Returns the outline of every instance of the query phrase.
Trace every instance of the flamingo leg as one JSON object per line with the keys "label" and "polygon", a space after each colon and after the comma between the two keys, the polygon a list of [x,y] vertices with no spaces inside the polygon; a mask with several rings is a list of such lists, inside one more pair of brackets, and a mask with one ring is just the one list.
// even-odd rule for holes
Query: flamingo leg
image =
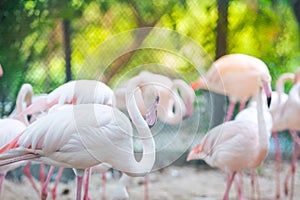
{"label": "flamingo leg", "polygon": [[103,172],[102,175],[103,190],[102,196],[102,200],[105,200],[106,198],[106,180],[107,182],[106,172]]}
{"label": "flamingo leg", "polygon": [[230,102],[227,112],[226,116],[225,121],[230,121],[233,115],[234,109],[236,102],[234,101],[230,101]]}
{"label": "flamingo leg", "polygon": [[54,200],[56,199],[57,195],[57,194],[56,190],[59,183],[64,170],[64,168],[62,167],[60,167],[58,173],[57,173],[53,189],[51,190],[52,198]]}
{"label": "flamingo leg", "polygon": [[275,151],[276,167],[276,199],[280,199],[280,178],[281,164],[280,166],[281,161],[281,157],[280,146],[279,142],[278,133],[276,132],[272,132],[272,135],[274,139],[275,147]]}
{"label": "flamingo leg", "polygon": [[229,200],[229,194],[232,183],[236,174],[236,172],[233,172],[232,174],[228,176],[230,178],[227,178],[227,184],[225,192],[223,198],[223,200]]}
{"label": "flamingo leg", "polygon": [[23,172],[28,179],[34,189],[38,195],[39,197],[40,195],[40,194],[39,190],[36,185],[30,172],[31,161],[28,161],[24,167],[23,170]]}
{"label": "flamingo leg", "polygon": [[292,135],[294,141],[298,146],[299,148],[300,146],[300,138],[299,138],[296,130],[292,129],[290,130],[289,130],[291,135]]}
{"label": "flamingo leg", "polygon": [[0,173],[0,196],[2,192],[2,188],[5,177],[6,173]]}
{"label": "flamingo leg", "polygon": [[45,183],[44,181],[44,185],[42,187],[42,191],[41,198],[42,200],[46,200],[47,198],[48,193],[47,192],[47,188],[53,174],[55,168],[54,166],[50,166],[50,167]]}
{"label": "flamingo leg", "polygon": [[143,186],[145,186],[144,199],[145,200],[149,200],[149,174],[146,174],[144,178],[145,185]]}
{"label": "flamingo leg", "polygon": [[89,181],[91,173],[91,168],[88,168],[86,171],[86,177],[84,183],[84,198],[82,199],[87,200],[88,200],[90,199],[88,195]]}
{"label": "flamingo leg", "polygon": [[260,198],[261,196],[259,184],[257,172],[255,170],[251,170],[251,179],[252,195],[252,199],[255,199],[255,191],[257,191],[257,196],[258,198],[256,199],[262,199]]}
{"label": "flamingo leg", "polygon": [[74,169],[77,179],[77,189],[76,200],[81,200],[81,193],[83,181],[83,177],[84,177],[85,170],[79,169]]}
{"label": "flamingo leg", "polygon": [[294,193],[294,179],[296,167],[296,161],[299,154],[298,148],[299,149],[298,145],[294,142],[293,146],[294,148],[292,156],[291,167],[287,175],[286,176],[284,184],[285,191],[285,195],[288,195],[289,191],[288,186],[289,180],[291,177],[291,182],[290,195],[290,199],[293,199]]}
{"label": "flamingo leg", "polygon": [[40,178],[41,186],[43,187],[45,180],[45,164],[44,163],[40,163]]}
{"label": "flamingo leg", "polygon": [[241,111],[245,108],[246,104],[246,102],[245,101],[241,101],[239,107],[239,111]]}

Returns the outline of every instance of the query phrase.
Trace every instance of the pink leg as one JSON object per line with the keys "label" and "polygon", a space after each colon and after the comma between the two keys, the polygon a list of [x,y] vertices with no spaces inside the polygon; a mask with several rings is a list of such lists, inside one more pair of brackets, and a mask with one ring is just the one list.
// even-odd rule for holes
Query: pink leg
{"label": "pink leg", "polygon": [[29,160],[24,167],[23,170],[23,172],[28,179],[34,189],[38,195],[39,197],[40,195],[40,194],[39,190],[36,185],[30,172],[30,167],[31,163]]}
{"label": "pink leg", "polygon": [[243,173],[242,172],[238,175],[240,175],[240,181],[238,182],[236,182],[238,187],[237,186],[238,190],[238,198],[239,200],[243,199]]}
{"label": "pink leg", "polygon": [[252,199],[255,199],[255,190],[257,193],[257,199],[261,199],[260,186],[259,188],[258,176],[255,170],[251,170],[251,179],[252,195]]}
{"label": "pink leg", "polygon": [[84,198],[82,199],[87,200],[88,200],[90,199],[88,195],[89,181],[89,180],[91,173],[91,168],[88,168],[86,171],[86,177],[84,183]]}
{"label": "pink leg", "polygon": [[294,179],[296,166],[296,162],[298,155],[299,157],[299,153],[298,149],[299,149],[298,145],[294,142],[293,146],[294,148],[292,156],[291,167],[287,175],[286,176],[284,184],[285,191],[285,195],[288,195],[289,192],[288,187],[289,180],[291,177],[291,186],[290,195],[290,199],[293,199],[294,193]]}
{"label": "pink leg", "polygon": [[0,196],[2,192],[2,188],[5,177],[6,173],[0,173]]}
{"label": "pink leg", "polygon": [[243,110],[245,108],[246,104],[246,102],[245,101],[241,101],[239,107],[239,111]]}
{"label": "pink leg", "polygon": [[42,191],[41,198],[42,200],[46,200],[47,198],[47,194],[48,196],[47,192],[47,188],[53,174],[55,168],[54,166],[50,166],[50,167],[45,183],[44,181],[44,185],[42,187]]}
{"label": "pink leg", "polygon": [[226,116],[225,121],[230,121],[233,115],[234,109],[236,102],[232,101],[230,101],[230,102]]}
{"label": "pink leg", "polygon": [[45,164],[44,163],[40,163],[40,178],[41,186],[43,187],[45,180]]}
{"label": "pink leg", "polygon": [[278,133],[276,132],[272,132],[272,135],[274,139],[275,147],[275,151],[276,167],[276,199],[280,199],[280,177],[281,165],[280,167],[281,161],[281,157],[280,146],[279,142]]}
{"label": "pink leg", "polygon": [[225,193],[223,197],[223,200],[229,200],[229,194],[232,183],[236,174],[236,172],[233,172],[230,177],[230,174],[228,179],[227,177],[227,184]]}
{"label": "pink leg", "polygon": [[144,178],[145,185],[144,200],[149,200],[149,174],[146,174]]}
{"label": "pink leg", "polygon": [[103,187],[102,200],[105,200],[106,198],[106,183],[107,181],[106,172],[104,172],[103,171],[102,176]]}
{"label": "pink leg", "polygon": [[299,148],[300,146],[300,139],[299,138],[296,130],[290,129],[292,130],[289,130],[291,135],[292,135],[294,141],[298,146]]}
{"label": "pink leg", "polygon": [[77,183],[77,189],[76,200],[81,200],[81,193],[83,181],[84,174],[85,170],[77,170],[79,169],[75,170],[76,171]]}
{"label": "pink leg", "polygon": [[55,200],[57,195],[55,194],[57,194],[56,191],[58,185],[60,181],[61,177],[63,173],[64,168],[62,167],[60,167],[58,173],[57,173],[53,189],[51,191],[52,196],[53,200]]}

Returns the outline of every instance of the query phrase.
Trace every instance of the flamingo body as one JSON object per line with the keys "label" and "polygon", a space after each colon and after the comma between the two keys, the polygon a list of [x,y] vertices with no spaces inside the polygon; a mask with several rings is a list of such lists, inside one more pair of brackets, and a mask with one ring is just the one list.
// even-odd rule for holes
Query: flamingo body
{"label": "flamingo body", "polygon": [[46,110],[56,104],[62,105],[67,103],[72,104],[85,104],[94,103],[108,105],[112,105],[113,91],[105,84],[101,82],[93,80],[74,80],[76,81],[71,81],[64,84],[60,86],[43,98],[41,98],[36,102],[34,103],[23,112],[26,114],[32,114]]}

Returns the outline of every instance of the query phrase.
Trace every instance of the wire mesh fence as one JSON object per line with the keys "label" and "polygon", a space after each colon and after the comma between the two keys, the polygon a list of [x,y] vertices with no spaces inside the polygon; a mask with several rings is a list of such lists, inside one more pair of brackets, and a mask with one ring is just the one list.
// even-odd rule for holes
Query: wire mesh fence
{"label": "wire mesh fence", "polygon": [[[102,81],[114,88],[143,70],[166,75],[172,78],[180,78],[188,83],[195,79],[209,68],[215,56],[218,12],[218,1],[196,1],[192,0],[182,1],[115,1],[79,1],[12,1],[4,5],[1,21],[0,61],[4,69],[4,76],[0,79],[1,87],[1,112],[2,116],[8,115],[15,106],[14,102],[18,91],[22,83],[28,82],[33,86],[35,94],[47,93],[70,79],[94,79]],[[221,1],[219,5],[224,7],[228,6],[228,52],[236,52],[241,51],[263,58],[268,63],[271,72],[279,72],[292,68],[299,59],[299,53],[295,53],[295,49],[299,49],[295,41],[299,41],[297,31],[297,24],[290,5],[282,2],[271,2],[259,1],[255,3],[248,1],[229,1],[229,5]],[[202,124],[197,128],[204,132],[212,125],[211,120],[215,112],[210,106],[214,98],[204,95],[198,99],[195,112],[200,115]],[[174,133],[173,126],[164,125],[163,130],[170,133]],[[191,118],[184,122],[192,123],[200,119]],[[190,132],[188,125],[184,132]],[[292,58],[288,63],[285,58]],[[285,20],[277,16],[285,16]]]}

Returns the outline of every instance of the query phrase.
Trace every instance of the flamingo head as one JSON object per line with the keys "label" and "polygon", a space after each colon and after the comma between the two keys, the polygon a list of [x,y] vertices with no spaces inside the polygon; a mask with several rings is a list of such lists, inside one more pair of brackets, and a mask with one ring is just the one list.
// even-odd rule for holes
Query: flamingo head
{"label": "flamingo head", "polygon": [[159,94],[157,90],[153,85],[148,84],[141,87],[140,87],[142,91],[143,95],[144,102],[147,109],[146,117],[146,121],[148,125],[150,128],[153,127],[157,120],[157,108],[159,101]]}
{"label": "flamingo head", "polygon": [[271,104],[272,89],[271,88],[271,78],[270,74],[264,74],[261,76],[260,87],[263,88],[267,97],[267,104],[269,108]]}
{"label": "flamingo head", "polygon": [[146,117],[146,121],[149,127],[152,128],[156,122],[157,120],[157,107],[159,100],[159,96],[157,96],[154,101],[152,106],[147,110]]}
{"label": "flamingo head", "polygon": [[202,147],[201,143],[199,144],[191,150],[186,160],[187,161],[193,160],[197,160],[200,159],[200,155]]}
{"label": "flamingo head", "polygon": [[201,79],[199,79],[191,83],[190,84],[191,87],[194,91],[199,89],[199,87]]}
{"label": "flamingo head", "polygon": [[298,68],[295,73],[294,82],[295,85],[299,80],[300,82],[300,68]]}

